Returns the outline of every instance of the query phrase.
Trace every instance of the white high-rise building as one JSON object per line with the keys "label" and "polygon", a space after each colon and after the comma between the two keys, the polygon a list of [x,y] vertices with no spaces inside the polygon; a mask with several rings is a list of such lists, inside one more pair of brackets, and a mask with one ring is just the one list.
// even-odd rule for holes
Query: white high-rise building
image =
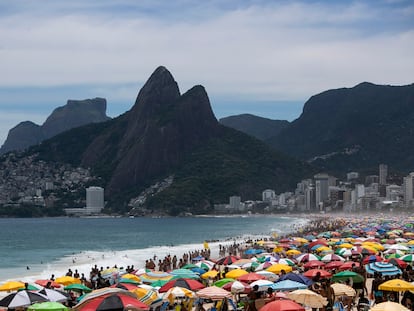
{"label": "white high-rise building", "polygon": [[318,205],[323,202],[327,199],[329,198],[329,175],[327,174],[318,174],[314,176],[315,183],[316,205]]}
{"label": "white high-rise building", "polygon": [[267,202],[275,199],[276,195],[275,196],[275,191],[270,189],[267,189],[262,192],[262,201]]}
{"label": "white high-rise building", "polygon": [[386,183],[388,172],[388,168],[386,164],[380,164],[379,167],[379,185],[386,185]]}
{"label": "white high-rise building", "polygon": [[86,209],[87,209],[89,213],[100,213],[101,211],[104,207],[104,188],[100,187],[93,186],[86,189]]}
{"label": "white high-rise building", "polygon": [[403,187],[404,197],[404,204],[405,208],[409,208],[413,207],[414,203],[414,172],[412,172],[406,177],[404,177]]}

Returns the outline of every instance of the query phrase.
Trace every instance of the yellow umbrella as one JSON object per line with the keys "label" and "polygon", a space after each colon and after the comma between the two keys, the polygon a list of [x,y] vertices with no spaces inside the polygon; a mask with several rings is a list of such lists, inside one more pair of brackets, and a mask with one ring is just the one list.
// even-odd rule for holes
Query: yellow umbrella
{"label": "yellow umbrella", "polygon": [[201,278],[206,279],[210,278],[214,278],[218,275],[218,271],[214,270],[209,270],[211,271],[207,271],[207,272],[202,274],[201,277]]}
{"label": "yellow umbrella", "polygon": [[55,282],[61,284],[65,286],[73,284],[81,284],[81,282],[79,278],[75,278],[70,276],[63,276],[61,277],[57,278],[56,277]]}
{"label": "yellow umbrella", "polygon": [[294,240],[304,244],[310,242],[306,239],[301,237],[295,237]]}
{"label": "yellow umbrella", "polygon": [[162,299],[165,301],[169,301],[172,305],[173,304],[175,299],[178,298],[182,298],[180,299],[187,298],[194,298],[196,297],[194,292],[188,289],[181,287],[172,287],[164,294]]}
{"label": "yellow umbrella", "polygon": [[273,250],[274,253],[279,253],[284,251],[284,248],[282,247],[275,247]]}
{"label": "yellow umbrella", "polygon": [[291,249],[287,251],[286,254],[289,255],[298,255],[302,253],[298,250],[294,249]]}
{"label": "yellow umbrella", "polygon": [[339,248],[345,248],[350,249],[354,246],[352,244],[348,243],[343,243],[339,245]]}
{"label": "yellow umbrella", "polygon": [[18,281],[10,281],[5,283],[0,286],[0,291],[13,291],[26,288],[25,287],[25,283]]}
{"label": "yellow umbrella", "polygon": [[412,245],[414,245],[414,240],[410,240],[407,244]]}
{"label": "yellow umbrella", "polygon": [[266,271],[272,272],[278,274],[283,270],[287,273],[292,271],[292,267],[288,265],[282,264],[274,264],[266,269]]}
{"label": "yellow umbrella", "polygon": [[414,285],[406,281],[399,279],[394,279],[387,281],[379,285],[379,290],[390,291],[399,291],[414,290]]}
{"label": "yellow umbrella", "polygon": [[324,297],[317,293],[307,289],[298,289],[300,290],[295,290],[287,294],[287,298],[288,298],[296,302],[309,307],[316,308],[322,308],[328,304],[328,300]]}
{"label": "yellow umbrella", "polygon": [[157,294],[155,290],[148,289],[139,287],[135,288],[137,289],[129,290],[133,293],[139,298],[137,299],[149,306],[150,305],[155,301],[159,299]]}
{"label": "yellow umbrella", "polygon": [[387,302],[384,302],[377,304],[370,309],[372,311],[409,311],[409,309],[400,304],[393,302],[389,301],[385,301]]}
{"label": "yellow umbrella", "polygon": [[316,249],[317,252],[321,252],[332,251],[332,249],[326,246],[322,246]]}
{"label": "yellow umbrella", "polygon": [[129,279],[133,280],[137,282],[141,282],[141,279],[137,276],[133,274],[128,273],[123,275],[122,274],[121,278]]}
{"label": "yellow umbrella", "polygon": [[243,275],[245,275],[249,273],[246,270],[242,269],[234,269],[234,270],[227,272],[225,275],[226,278],[231,278],[235,279]]}

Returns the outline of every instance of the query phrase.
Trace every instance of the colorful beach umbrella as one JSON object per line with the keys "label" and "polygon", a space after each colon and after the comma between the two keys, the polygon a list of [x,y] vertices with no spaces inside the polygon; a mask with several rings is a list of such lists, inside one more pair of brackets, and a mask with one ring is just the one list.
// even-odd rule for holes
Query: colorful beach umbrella
{"label": "colorful beach umbrella", "polygon": [[235,281],[235,279],[229,278],[225,278],[221,279],[213,283],[214,286],[221,287],[225,285],[227,283]]}
{"label": "colorful beach umbrella", "polygon": [[89,293],[93,290],[92,289],[88,287],[83,284],[73,283],[75,284],[71,284],[64,287],[64,290],[73,291],[88,293]]}
{"label": "colorful beach umbrella", "polygon": [[209,278],[213,279],[214,278],[218,275],[218,271],[214,270],[209,270],[211,271],[208,271],[201,275],[201,278],[205,279],[209,279]]}
{"label": "colorful beach umbrella", "polygon": [[412,283],[399,279],[394,279],[387,281],[379,285],[379,290],[390,291],[401,291],[414,290],[414,286]]}
{"label": "colorful beach umbrella", "polygon": [[215,300],[222,300],[225,298],[232,298],[232,293],[222,288],[215,286],[211,286],[203,289],[197,292],[197,295],[199,298]]}
{"label": "colorful beach umbrella", "polygon": [[48,301],[49,302],[36,303],[32,305],[27,308],[28,311],[65,311],[69,310],[69,308],[62,304],[58,302],[54,302]]}
{"label": "colorful beach umbrella", "polygon": [[185,288],[179,287],[172,287],[164,294],[162,299],[165,301],[170,301],[168,302],[173,303],[175,299],[194,298],[196,297],[195,293],[192,291]]}
{"label": "colorful beach umbrella", "polygon": [[225,275],[226,278],[231,278],[235,279],[243,275],[249,274],[250,273],[243,269],[234,269],[234,270],[227,272]]}
{"label": "colorful beach umbrella", "polygon": [[251,286],[247,283],[239,281],[233,281],[235,282],[230,282],[225,284],[222,288],[233,293],[242,293],[246,294],[250,292],[251,290]]}
{"label": "colorful beach umbrella", "polygon": [[302,283],[308,286],[312,285],[313,283],[313,281],[309,278],[301,274],[291,273],[293,272],[282,275],[281,275],[279,279],[280,281],[285,280],[290,280]]}
{"label": "colorful beach umbrella", "polygon": [[22,307],[26,307],[34,303],[41,302],[45,302],[49,300],[46,296],[33,292],[25,290],[23,290],[8,295],[2,299],[0,301],[0,306],[9,308],[10,309],[18,308]]}
{"label": "colorful beach umbrella", "polygon": [[174,278],[182,278],[195,279],[199,279],[199,275],[196,273],[190,270],[186,269],[176,269],[170,272],[170,273],[173,277]]}
{"label": "colorful beach umbrella", "polygon": [[269,271],[274,273],[279,274],[283,271],[282,270],[286,272],[287,273],[292,271],[293,270],[291,266],[283,264],[281,264],[277,263],[279,264],[275,264],[266,269],[266,271]]}
{"label": "colorful beach umbrella", "polygon": [[24,282],[16,281],[10,281],[5,283],[0,286],[0,291],[16,291],[20,289],[24,289],[25,288],[25,284]]}
{"label": "colorful beach umbrella", "polygon": [[307,287],[307,285],[303,284],[303,283],[290,280],[282,280],[276,282],[270,286],[269,287],[276,291],[287,291],[299,289],[306,289]]}
{"label": "colorful beach umbrella", "polygon": [[292,300],[303,305],[305,305],[312,308],[322,308],[328,304],[328,300],[324,297],[319,294],[307,289],[298,289],[287,294],[287,298]]}
{"label": "colorful beach umbrella", "polygon": [[70,276],[61,276],[63,277],[56,278],[55,282],[60,284],[66,286],[73,284],[81,284],[81,282],[79,278],[75,278]]}
{"label": "colorful beach umbrella", "polygon": [[43,289],[38,291],[37,293],[47,297],[49,301],[54,302],[65,302],[69,300],[70,296],[68,293],[67,293],[52,289],[45,288]]}
{"label": "colorful beach umbrella", "polygon": [[329,278],[333,275],[331,273],[325,270],[319,269],[311,269],[303,273],[303,275],[309,278],[312,278],[318,275],[319,274],[321,278]]}
{"label": "colorful beach umbrella", "polygon": [[402,271],[397,267],[390,263],[380,262],[375,262],[365,265],[365,267],[366,273],[373,274],[377,272],[381,273],[381,275],[386,276],[391,276],[399,274],[402,274]]}
{"label": "colorful beach umbrella", "polygon": [[322,262],[326,262],[337,261],[345,262],[345,258],[343,258],[343,257],[336,254],[328,254],[324,256],[321,259]]}
{"label": "colorful beach umbrella", "polygon": [[153,303],[160,299],[159,298],[156,291],[155,290],[138,287],[131,291],[131,292],[135,294],[139,300],[149,306]]}
{"label": "colorful beach umbrella", "polygon": [[298,263],[302,263],[307,262],[313,260],[320,260],[320,259],[317,255],[310,253],[304,253],[306,254],[299,255],[299,256],[295,258],[298,262]]}
{"label": "colorful beach umbrella", "polygon": [[341,281],[345,281],[351,279],[352,279],[354,283],[357,283],[364,282],[364,277],[361,275],[355,272],[345,270],[347,271],[342,271],[333,275],[332,277],[332,281],[336,282]]}
{"label": "colorful beach umbrella", "polygon": [[41,286],[45,287],[49,286],[53,288],[58,288],[62,285],[52,280],[46,279],[40,279],[35,281],[35,284],[37,284]]}
{"label": "colorful beach umbrella", "polygon": [[216,263],[219,265],[228,265],[232,264],[241,258],[237,257],[239,256],[230,255],[228,256],[223,257],[219,259],[218,259]]}
{"label": "colorful beach umbrella", "polygon": [[259,309],[259,311],[305,311],[305,308],[299,304],[291,300],[283,299],[279,300],[276,300],[268,303]]}
{"label": "colorful beach umbrella", "polygon": [[265,276],[254,272],[250,272],[250,273],[242,275],[238,277],[235,278],[239,281],[240,281],[248,283],[251,283],[258,280],[265,280],[266,278]]}
{"label": "colorful beach umbrella", "polygon": [[166,292],[173,287],[180,287],[188,289],[192,291],[194,291],[199,290],[205,288],[205,285],[204,285],[198,281],[193,279],[180,278],[180,279],[171,280],[169,281],[161,287],[158,291],[162,293]]}
{"label": "colorful beach umbrella", "polygon": [[133,308],[139,310],[149,310],[149,307],[145,304],[132,296],[121,293],[113,293],[96,297],[92,299],[85,301],[82,300],[79,304],[73,307],[73,310],[80,311],[96,311],[119,310],[125,310],[125,308]]}

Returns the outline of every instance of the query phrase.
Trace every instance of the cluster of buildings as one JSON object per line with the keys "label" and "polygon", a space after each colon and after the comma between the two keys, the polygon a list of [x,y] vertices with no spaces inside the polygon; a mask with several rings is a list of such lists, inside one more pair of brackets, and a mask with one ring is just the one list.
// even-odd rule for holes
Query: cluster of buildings
{"label": "cluster of buildings", "polygon": [[388,165],[382,164],[379,167],[378,175],[370,175],[362,178],[358,172],[349,172],[343,181],[324,173],[315,174],[312,179],[305,179],[298,183],[294,192],[287,192],[276,194],[275,190],[267,189],[262,192],[262,200],[241,202],[240,197],[236,196],[230,197],[230,204],[221,204],[215,206],[215,212],[227,213],[255,211],[274,212],[362,212],[378,210],[383,210],[406,209],[414,208],[414,173],[411,173],[407,176],[401,179],[394,176],[388,176]]}

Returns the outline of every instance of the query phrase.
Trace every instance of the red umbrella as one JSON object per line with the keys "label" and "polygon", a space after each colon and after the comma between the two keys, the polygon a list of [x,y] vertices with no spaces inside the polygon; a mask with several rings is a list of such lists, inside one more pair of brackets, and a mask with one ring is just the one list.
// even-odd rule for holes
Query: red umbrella
{"label": "red umbrella", "polygon": [[83,303],[82,302],[74,307],[73,309],[79,311],[94,311],[117,310],[123,310],[126,308],[132,308],[140,310],[149,310],[149,306],[135,298],[121,293],[114,293],[96,297],[87,301]]}
{"label": "red umbrella", "polygon": [[317,239],[319,240],[312,241],[312,242],[308,244],[308,247],[309,249],[316,245],[320,244],[323,245],[327,246],[328,244],[328,242],[324,239]]}
{"label": "red umbrella", "polygon": [[309,278],[311,278],[315,277],[319,272],[321,278],[329,278],[333,275],[331,273],[325,270],[319,269],[312,269],[305,272],[303,275]]}
{"label": "red umbrella", "polygon": [[230,255],[223,257],[219,259],[218,259],[216,263],[219,265],[229,265],[236,261],[240,259],[238,256]]}
{"label": "red umbrella", "polygon": [[323,267],[326,269],[337,269],[341,267],[344,263],[341,261],[332,261],[330,262]]}
{"label": "red umbrella", "polygon": [[54,281],[46,279],[38,279],[40,280],[36,280],[35,283],[44,287],[45,287],[49,284],[50,287],[57,288],[61,287],[61,284],[58,283]]}
{"label": "red umbrella", "polygon": [[277,300],[270,302],[266,304],[261,308],[260,307],[259,311],[305,311],[305,308],[299,304],[291,300],[287,300],[283,299],[281,300]]}
{"label": "red umbrella", "polygon": [[348,261],[348,262],[343,263],[339,268],[340,271],[348,270],[352,270],[354,266],[355,267],[360,267],[360,266],[359,262]]}
{"label": "red umbrella", "polygon": [[391,263],[396,266],[400,268],[405,269],[407,267],[408,263],[400,259],[396,258],[392,258],[387,260],[389,261],[387,262]]}
{"label": "red umbrella", "polygon": [[325,266],[325,263],[322,262],[317,260],[313,260],[309,261],[303,266],[307,269],[311,268],[311,269],[315,268],[319,268]]}
{"label": "red umbrella", "polygon": [[159,293],[166,292],[171,288],[174,287],[182,287],[190,290],[193,291],[199,290],[205,288],[205,285],[196,280],[192,279],[182,278],[178,278],[180,279],[170,280],[159,289]]}
{"label": "red umbrella", "polygon": [[263,275],[257,273],[251,272],[249,273],[236,278],[238,281],[247,282],[245,283],[250,283],[259,280],[263,280],[267,278]]}
{"label": "red umbrella", "polygon": [[367,264],[373,262],[382,262],[384,259],[381,257],[377,255],[370,255],[364,258],[362,263],[365,264]]}
{"label": "red umbrella", "polygon": [[244,291],[241,293],[245,294],[249,293],[251,290],[251,289],[250,285],[244,282],[237,281],[233,281],[233,282],[226,283],[222,288],[228,291],[232,292],[232,287],[234,283],[234,282],[238,282],[244,286]]}

